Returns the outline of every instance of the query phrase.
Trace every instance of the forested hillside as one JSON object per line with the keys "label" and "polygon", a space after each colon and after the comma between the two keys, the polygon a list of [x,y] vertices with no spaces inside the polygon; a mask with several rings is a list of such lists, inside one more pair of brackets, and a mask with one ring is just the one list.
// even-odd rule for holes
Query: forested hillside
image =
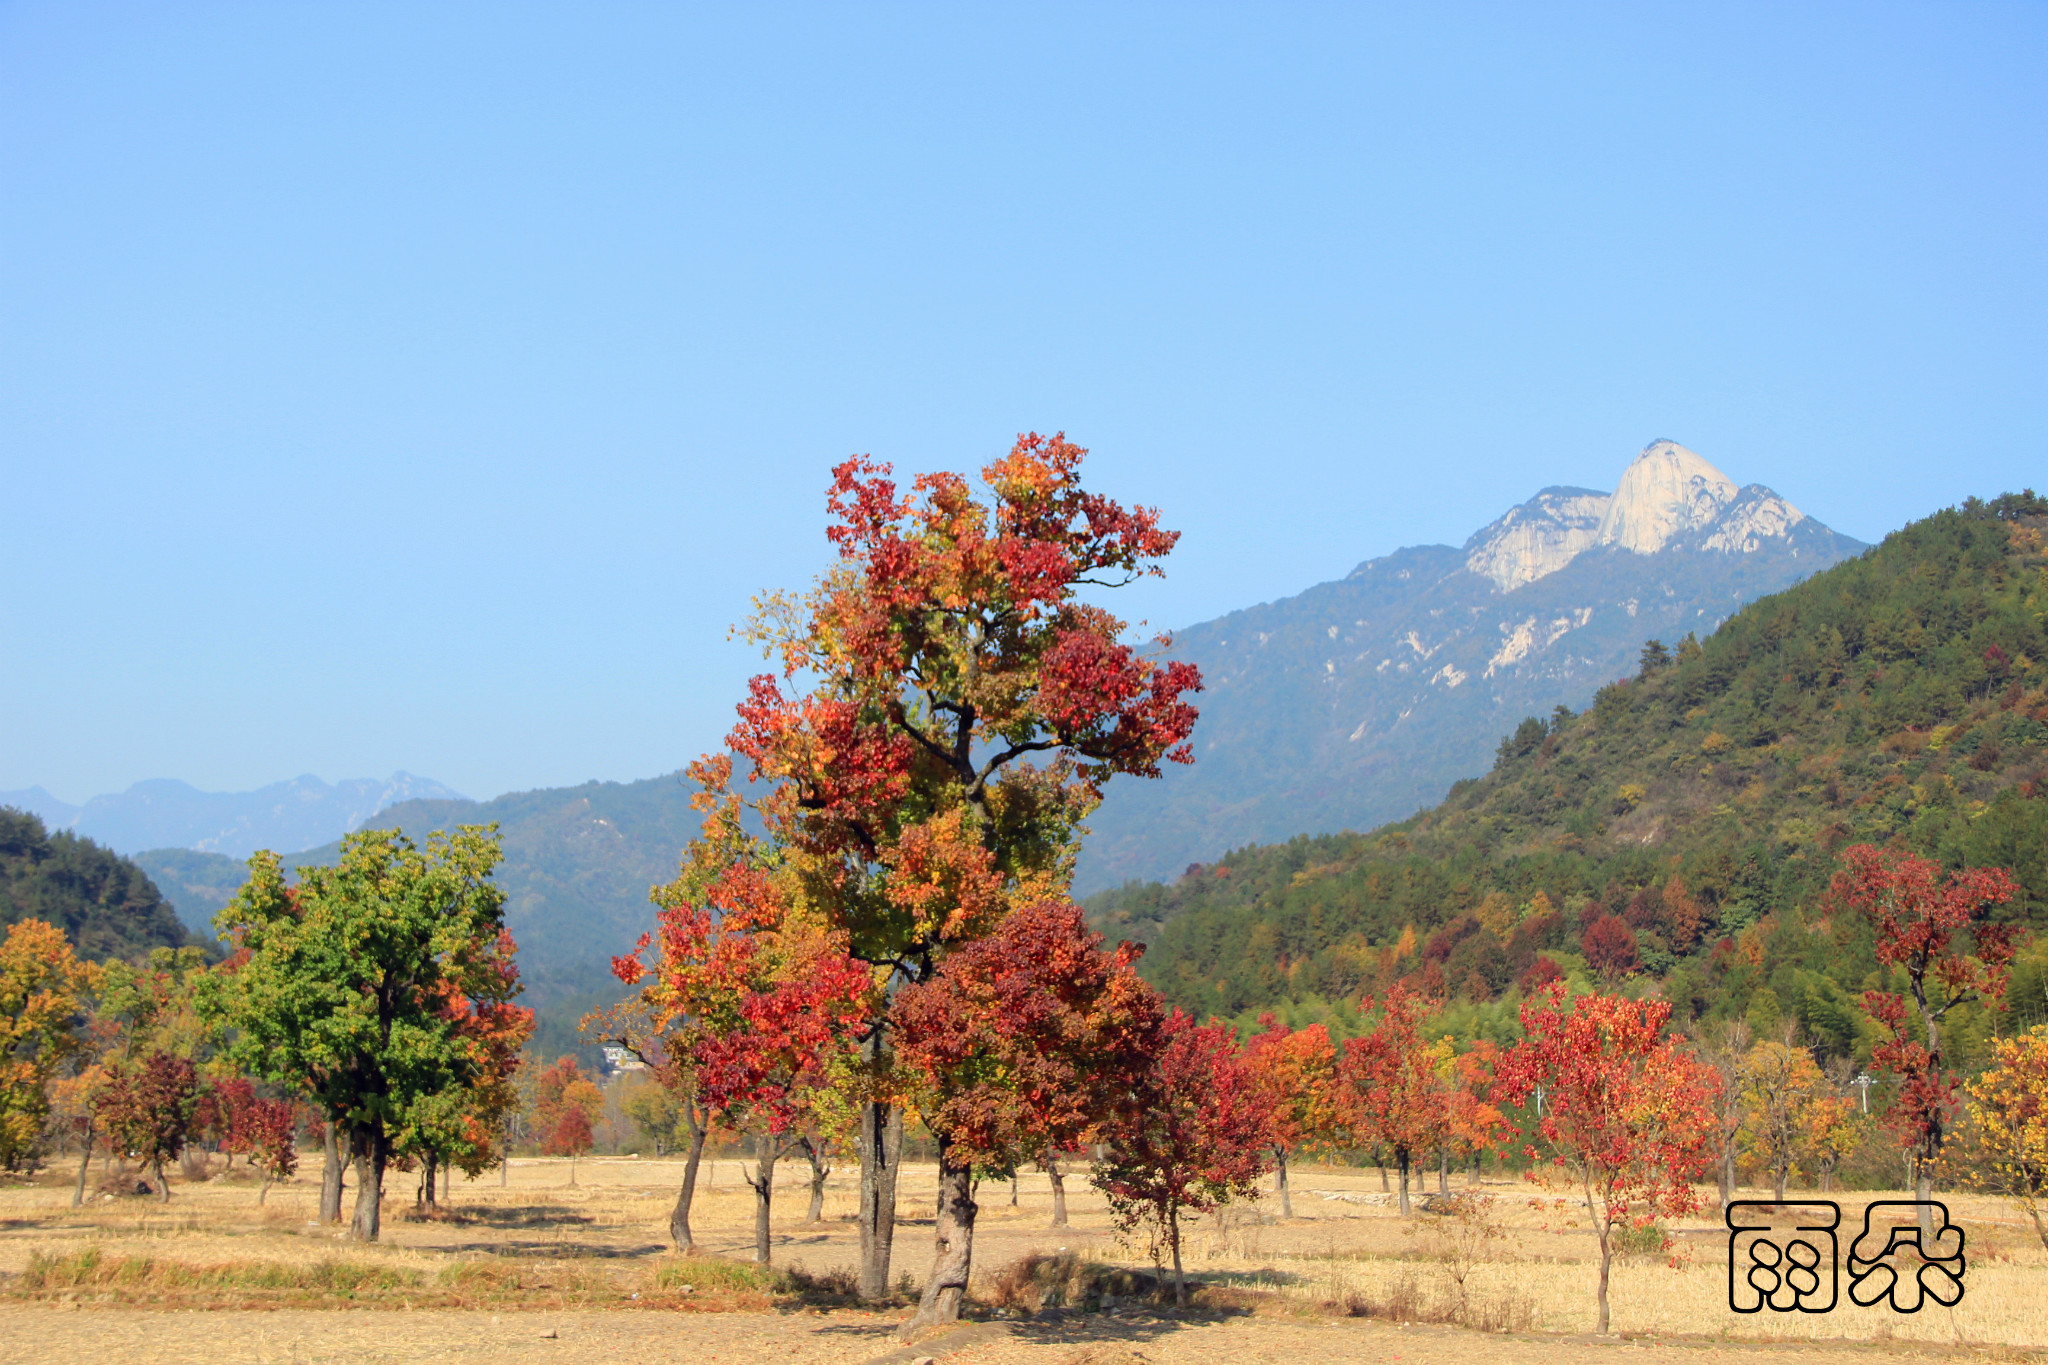
{"label": "forested hillside", "polygon": [[82,956],[94,959],[113,957],[141,959],[158,946],[180,947],[193,940],[145,873],[133,863],[90,840],[64,831],[51,835],[38,815],[0,806],[0,929],[26,919],[41,919],[63,930]]}
{"label": "forested hillside", "polygon": [[[2029,493],[1943,512],[1899,531],[1872,552],[1744,609],[1707,638],[1645,647],[1639,677],[1601,689],[1588,712],[1527,720],[1501,744],[1495,768],[1412,820],[1378,829],[1239,850],[1168,885],[1135,883],[1091,900],[1092,917],[1111,933],[1151,941],[1143,969],[1177,1004],[1239,1018],[1266,1007],[1343,1023],[1357,994],[1411,971],[1472,1002],[1497,1001],[1551,971],[1633,979],[1674,999],[1682,1015],[1801,1021],[1829,1050],[1850,1054],[1858,1026],[1848,999],[1876,970],[1866,929],[1823,914],[1822,895],[1844,845],[1895,840],[1949,864],[2009,866],[2025,888],[2012,914],[2048,928],[2048,502]],[[2015,971],[2012,1001],[2021,1018],[2048,1017],[2038,942]]]}

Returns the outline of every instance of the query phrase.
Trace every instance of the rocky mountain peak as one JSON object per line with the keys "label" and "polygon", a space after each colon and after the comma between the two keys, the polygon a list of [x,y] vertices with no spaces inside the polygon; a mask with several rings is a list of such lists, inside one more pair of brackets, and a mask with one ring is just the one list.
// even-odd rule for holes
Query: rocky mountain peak
{"label": "rocky mountain peak", "polygon": [[1636,553],[1656,553],[1681,535],[1707,526],[1738,494],[1737,484],[1697,454],[1675,442],[1660,439],[1649,444],[1628,466],[1607,507],[1597,536],[1600,544],[1617,544]]}
{"label": "rocky mountain peak", "polygon": [[1769,541],[1786,541],[1806,516],[1768,488],[1756,484],[1741,488],[1704,458],[1672,440],[1653,440],[1629,463],[1612,495],[1582,488],[1549,487],[1474,535],[1465,545],[1465,567],[1507,593],[1562,569],[1583,552],[1607,545],[1645,556],[1680,547],[1733,554],[1753,553]]}

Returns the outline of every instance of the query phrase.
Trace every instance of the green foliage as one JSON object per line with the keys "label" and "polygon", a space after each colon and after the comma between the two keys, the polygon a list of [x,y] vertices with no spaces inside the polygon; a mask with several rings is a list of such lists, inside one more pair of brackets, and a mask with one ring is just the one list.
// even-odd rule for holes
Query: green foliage
{"label": "green foliage", "polygon": [[[1603,688],[1586,714],[1526,721],[1502,744],[1496,768],[1412,819],[1365,834],[1334,834],[1239,850],[1170,884],[1133,883],[1090,900],[1091,921],[1111,934],[1150,942],[1141,970],[1180,1007],[1243,1019],[1264,1008],[1327,1018],[1340,1032],[1344,1002],[1393,975],[1415,972],[1471,1002],[1500,1001],[1541,953],[1564,969],[1589,924],[1619,916],[1681,1016],[1797,1018],[1830,1054],[1866,1056],[1870,1037],[1852,998],[1878,970],[1866,927],[1819,917],[1821,896],[1844,844],[1898,842],[1954,866],[2007,865],[2024,887],[2010,914],[2048,928],[2048,520],[2028,495],[1942,512],[1892,535],[1878,549],[1745,609],[1704,640],[1645,654],[1642,676]],[[1413,956],[1392,956],[1408,929]]]}
{"label": "green foliage", "polygon": [[56,925],[85,957],[142,960],[155,947],[178,947],[201,940],[189,934],[148,876],[139,867],[93,841],[64,831],[50,835],[39,816],[0,806],[0,929],[31,918]]}

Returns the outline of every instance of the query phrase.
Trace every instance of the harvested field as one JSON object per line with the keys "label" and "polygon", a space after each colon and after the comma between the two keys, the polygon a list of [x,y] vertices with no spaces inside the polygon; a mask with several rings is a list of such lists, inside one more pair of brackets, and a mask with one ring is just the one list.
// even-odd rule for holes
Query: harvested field
{"label": "harvested field", "polygon": [[[171,1202],[104,1194],[73,1210],[68,1183],[17,1184],[0,1190],[0,1361],[584,1360],[864,1361],[892,1355],[901,1307],[867,1312],[847,1293],[857,1251],[851,1168],[832,1177],[822,1222],[804,1225],[808,1171],[784,1167],[772,1268],[750,1265],[752,1203],[735,1160],[718,1161],[696,1207],[702,1256],[671,1255],[664,1232],[680,1166],[659,1160],[578,1162],[515,1161],[508,1180],[457,1181],[448,1211],[432,1219],[410,1219],[411,1186],[394,1174],[381,1244],[360,1247],[315,1224],[317,1179],[273,1187],[264,1206],[237,1176],[174,1185]],[[1188,1267],[1204,1286],[1194,1309],[1175,1313],[1148,1301],[1151,1268],[1143,1249],[1119,1246],[1100,1202],[1077,1176],[1067,1182],[1074,1226],[1050,1230],[1047,1178],[1027,1175],[1012,1208],[1007,1186],[983,1186],[976,1287],[982,1323],[913,1351],[949,1360],[1104,1365],[1172,1361],[1378,1359],[1427,1362],[1483,1350],[1488,1360],[1603,1358],[1612,1350],[1702,1363],[1719,1358],[1823,1360],[1923,1354],[2048,1355],[2048,1255],[2005,1206],[1964,1195],[1947,1201],[1969,1236],[1967,1294],[1960,1305],[1907,1315],[1846,1304],[1830,1315],[1736,1315],[1727,1308],[1726,1232],[1716,1220],[1696,1219],[1616,1265],[1613,1342],[1592,1340],[1596,1246],[1580,1219],[1531,1206],[1526,1186],[1486,1183],[1498,1236],[1457,1239],[1455,1218],[1397,1216],[1372,1170],[1309,1167],[1295,1172],[1295,1219],[1279,1220],[1271,1199],[1190,1229]],[[907,1295],[927,1266],[935,1171],[911,1166],[905,1170],[895,1260]],[[1845,1224],[1858,1219],[1865,1194],[1843,1197]]]}

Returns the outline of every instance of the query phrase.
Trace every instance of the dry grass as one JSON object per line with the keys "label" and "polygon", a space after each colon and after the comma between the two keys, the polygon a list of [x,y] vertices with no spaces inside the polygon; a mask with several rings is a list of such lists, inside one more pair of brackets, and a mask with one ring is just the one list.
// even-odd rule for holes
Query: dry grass
{"label": "dry grass", "polygon": [[[619,1159],[578,1162],[575,1187],[563,1162],[517,1162],[510,1183],[457,1181],[450,1209],[434,1219],[404,1220],[413,1191],[394,1175],[381,1244],[359,1246],[314,1223],[318,1174],[274,1188],[258,1207],[254,1185],[232,1176],[174,1185],[169,1205],[120,1193],[121,1174],[103,1178],[109,1193],[74,1211],[64,1178],[0,1187],[0,1299],[151,1308],[389,1308],[794,1310],[850,1304],[857,1246],[851,1166],[833,1175],[822,1224],[804,1225],[806,1171],[792,1162],[781,1171],[774,1267],[751,1265],[751,1198],[732,1159],[719,1161],[694,1217],[704,1256],[675,1257],[664,1234],[680,1164]],[[1371,1199],[1380,1187],[1373,1171],[1312,1168],[1296,1172],[1296,1219],[1278,1220],[1269,1202],[1190,1226],[1185,1253],[1199,1312],[1311,1321],[1354,1316],[1390,1323],[1440,1323],[1485,1332],[1586,1333],[1595,1325],[1596,1245],[1582,1218],[1532,1207],[1527,1186],[1489,1183],[1482,1227],[1442,1214],[1401,1219],[1391,1207],[1317,1198],[1317,1190]],[[1954,1311],[1936,1308],[1909,1317],[1847,1304],[1828,1316],[1733,1315],[1726,1306],[1726,1231],[1705,1217],[1674,1224],[1617,1264],[1612,1294],[1614,1330],[1639,1336],[2048,1348],[2048,1258],[2008,1209],[1987,1200],[1955,1195],[1947,1202],[1969,1234],[1967,1296]],[[1116,1242],[1104,1207],[1079,1178],[1067,1182],[1074,1226],[1048,1229],[1049,1185],[1028,1175],[1015,1209],[1004,1185],[983,1186],[975,1293],[986,1310],[1012,1315],[1158,1307],[1160,1282],[1141,1251]],[[911,1288],[928,1264],[933,1170],[910,1166],[903,1177],[895,1262]],[[1861,1217],[1863,1195],[1843,1197],[1845,1229]]]}

